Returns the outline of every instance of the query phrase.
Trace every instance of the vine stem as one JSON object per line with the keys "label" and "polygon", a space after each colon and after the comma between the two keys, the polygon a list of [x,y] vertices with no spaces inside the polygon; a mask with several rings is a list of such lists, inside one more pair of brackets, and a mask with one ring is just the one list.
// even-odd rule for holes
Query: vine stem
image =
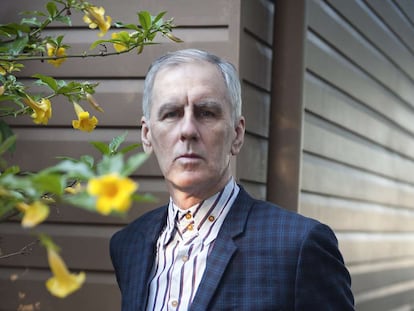
{"label": "vine stem", "polygon": [[38,244],[39,240],[36,240],[28,244],[22,248],[18,251],[11,253],[9,253],[4,255],[0,255],[0,259],[5,259],[13,256],[22,255],[26,255],[31,253],[33,249],[32,247]]}

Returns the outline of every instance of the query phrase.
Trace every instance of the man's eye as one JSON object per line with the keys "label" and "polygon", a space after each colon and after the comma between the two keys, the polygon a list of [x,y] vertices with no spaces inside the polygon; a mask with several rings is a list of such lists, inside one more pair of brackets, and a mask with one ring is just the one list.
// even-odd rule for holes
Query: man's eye
{"label": "man's eye", "polygon": [[169,119],[178,117],[178,112],[176,111],[169,111],[171,112],[167,112],[163,115],[163,119]]}
{"label": "man's eye", "polygon": [[211,118],[215,116],[215,113],[211,111],[205,110],[199,112],[199,116],[203,118]]}

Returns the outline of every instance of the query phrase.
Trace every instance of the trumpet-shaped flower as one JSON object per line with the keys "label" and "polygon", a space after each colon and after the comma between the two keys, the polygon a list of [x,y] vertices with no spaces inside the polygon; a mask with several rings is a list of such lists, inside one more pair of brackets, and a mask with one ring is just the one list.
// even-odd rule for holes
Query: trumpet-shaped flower
{"label": "trumpet-shaped flower", "polygon": [[47,62],[55,66],[56,67],[58,67],[67,59],[63,56],[67,56],[66,51],[67,50],[63,47],[59,47],[59,48],[52,44],[48,43],[46,44],[47,54],[50,57],[60,57],[56,59],[48,60]]}
{"label": "trumpet-shaped flower", "polygon": [[73,128],[78,129],[82,131],[89,132],[93,131],[98,123],[98,121],[96,117],[94,115],[91,119],[89,112],[83,110],[81,106],[79,104],[75,103],[74,104],[75,112],[76,112],[78,119],[79,120],[72,120],[72,124]]}
{"label": "trumpet-shaped flower", "polygon": [[[119,53],[128,50],[128,46],[123,43],[119,42],[121,43],[113,43],[114,49]],[[111,36],[112,39],[119,39],[125,36],[125,33],[129,38],[129,34],[125,31],[121,32],[115,33],[114,32]]]}
{"label": "trumpet-shaped flower", "polygon": [[45,220],[48,216],[50,211],[48,206],[40,201],[36,201],[30,204],[29,204],[22,202],[18,203],[16,206],[20,211],[24,213],[24,215],[21,223],[24,228],[32,228],[34,227]]}
{"label": "trumpet-shaped flower", "polygon": [[101,108],[95,99],[91,94],[87,93],[86,96],[86,98],[89,104],[96,110],[100,112],[104,112],[103,108]]}
{"label": "trumpet-shaped flower", "polygon": [[90,6],[84,10],[85,14],[83,18],[83,21],[89,25],[89,28],[94,29],[98,27],[100,27],[99,28],[101,32],[97,35],[101,37],[104,36],[111,26],[111,22],[112,20],[110,16],[106,16],[106,20],[104,15],[106,10],[102,7]]}
{"label": "trumpet-shaped flower", "polygon": [[82,286],[84,282],[86,277],[84,272],[80,272],[79,274],[73,274],[69,272],[64,262],[57,252],[55,248],[51,247],[47,247],[48,259],[50,268],[53,274],[53,277],[49,278],[46,283],[46,286],[50,293],[60,298],[64,298],[70,294],[77,290]]}
{"label": "trumpet-shaped flower", "polygon": [[46,125],[51,117],[52,113],[52,111],[51,102],[47,99],[43,98],[38,103],[28,96],[26,96],[28,97],[22,100],[33,110],[33,114],[30,116],[33,118],[33,122],[37,124],[42,124]]}
{"label": "trumpet-shaped flower", "polygon": [[87,186],[87,190],[89,194],[97,197],[96,207],[98,212],[102,214],[107,215],[113,211],[122,212],[126,212],[129,208],[131,204],[131,196],[138,187],[138,185],[129,178],[122,177],[115,173],[112,174],[104,175],[100,177],[90,179]]}

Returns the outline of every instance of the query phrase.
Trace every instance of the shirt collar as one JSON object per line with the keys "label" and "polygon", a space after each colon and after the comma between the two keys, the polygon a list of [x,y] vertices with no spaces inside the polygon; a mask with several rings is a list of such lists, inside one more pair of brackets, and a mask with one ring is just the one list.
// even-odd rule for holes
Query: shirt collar
{"label": "shirt collar", "polygon": [[176,233],[183,240],[193,239],[199,235],[205,234],[213,223],[219,221],[222,223],[230,207],[236,198],[240,188],[232,177],[223,189],[209,198],[185,210],[179,208],[173,201],[171,197],[169,202],[167,222],[165,230],[167,237],[165,240],[164,247],[173,239]]}

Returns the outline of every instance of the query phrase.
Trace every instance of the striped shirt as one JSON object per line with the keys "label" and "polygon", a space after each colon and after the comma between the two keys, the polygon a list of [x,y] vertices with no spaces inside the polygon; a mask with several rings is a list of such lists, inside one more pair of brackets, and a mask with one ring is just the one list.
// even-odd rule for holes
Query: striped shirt
{"label": "striped shirt", "polygon": [[157,242],[157,251],[150,284],[148,301],[146,311],[179,311],[188,310],[194,297],[206,267],[207,258],[223,222],[239,191],[239,187],[232,178],[220,192],[188,209],[183,210],[176,206],[170,198],[167,223]]}

